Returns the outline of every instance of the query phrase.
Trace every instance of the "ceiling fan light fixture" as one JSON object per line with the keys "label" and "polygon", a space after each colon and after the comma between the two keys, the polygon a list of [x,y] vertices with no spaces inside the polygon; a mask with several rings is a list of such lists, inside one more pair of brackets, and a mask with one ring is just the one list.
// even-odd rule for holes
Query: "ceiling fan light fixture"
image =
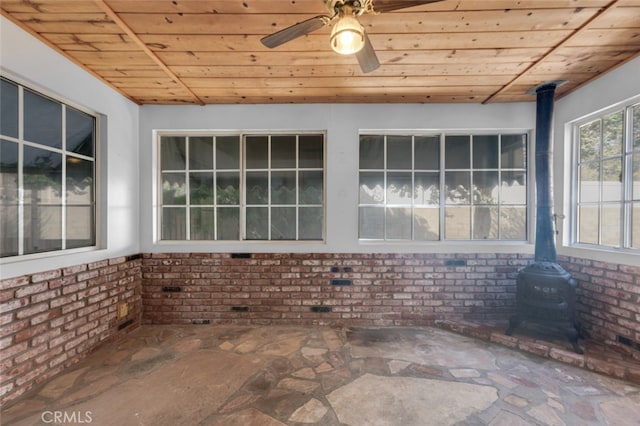
{"label": "ceiling fan light fixture", "polygon": [[331,33],[330,41],[332,49],[339,54],[347,55],[359,52],[365,46],[365,34],[364,29],[355,16],[347,15],[342,15],[334,26]]}

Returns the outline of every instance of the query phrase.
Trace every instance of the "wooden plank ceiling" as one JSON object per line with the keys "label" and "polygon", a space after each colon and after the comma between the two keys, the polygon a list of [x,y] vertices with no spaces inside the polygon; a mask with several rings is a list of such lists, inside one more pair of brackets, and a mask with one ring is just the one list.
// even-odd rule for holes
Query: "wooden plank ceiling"
{"label": "wooden plank ceiling", "polygon": [[329,29],[325,28],[273,49],[266,49],[259,39],[295,23],[326,12],[321,0],[1,0],[2,14],[139,104],[328,103],[444,103],[467,102],[475,103],[529,101],[535,98],[526,92],[539,83],[552,80],[567,80],[556,92],[562,96],[640,54],[640,0],[450,0],[378,15],[365,15],[360,18],[370,37],[381,63],[380,69],[368,74],[362,74],[355,57],[337,55],[328,47]]}

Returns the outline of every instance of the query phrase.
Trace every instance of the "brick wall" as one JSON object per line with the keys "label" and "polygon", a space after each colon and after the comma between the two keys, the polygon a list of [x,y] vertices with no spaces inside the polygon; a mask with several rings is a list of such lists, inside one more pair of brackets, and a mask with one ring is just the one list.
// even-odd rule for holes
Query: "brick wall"
{"label": "brick wall", "polygon": [[577,307],[579,321],[585,333],[591,338],[640,359],[640,266],[629,266],[571,257],[561,257],[560,262],[565,269],[570,272],[577,283]]}
{"label": "brick wall", "polygon": [[[140,255],[117,258],[8,279],[0,281],[0,369],[2,373],[0,385],[0,402],[7,402],[57,374],[65,368],[77,362],[106,341],[139,325],[141,313],[140,282],[142,261]],[[117,305],[127,301],[128,314],[122,318],[116,319]]]}
{"label": "brick wall", "polygon": [[427,325],[439,319],[505,319],[512,313],[515,299],[515,278],[518,270],[531,260],[531,256],[515,254],[462,254],[454,255],[432,254],[247,254],[245,258],[237,258],[241,255],[202,253],[164,253],[160,254],[144,254],[142,270],[143,324],[229,323],[242,324],[322,324],[373,325]]}

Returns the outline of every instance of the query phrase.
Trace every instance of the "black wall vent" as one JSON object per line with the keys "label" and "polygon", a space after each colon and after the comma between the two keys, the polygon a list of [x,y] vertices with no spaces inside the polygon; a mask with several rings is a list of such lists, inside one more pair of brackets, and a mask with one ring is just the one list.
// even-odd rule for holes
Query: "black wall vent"
{"label": "black wall vent", "polygon": [[163,292],[174,292],[172,293],[181,292],[182,290],[182,288],[178,286],[163,286],[162,289]]}
{"label": "black wall vent", "polygon": [[336,266],[332,267],[331,268],[331,272],[334,273],[344,272],[345,273],[349,273],[353,272],[353,268],[348,266],[347,267],[343,267]]}
{"label": "black wall vent", "polygon": [[466,260],[462,259],[447,259],[449,260],[445,260],[444,265],[447,266],[466,266],[467,263]]}
{"label": "black wall vent", "polygon": [[352,280],[346,279],[332,279],[331,281],[331,285],[338,286],[348,286],[352,285]]}
{"label": "black wall vent", "polygon": [[232,311],[239,312],[249,312],[249,306],[232,306],[231,309]]}
{"label": "black wall vent", "polygon": [[309,309],[313,312],[322,313],[326,313],[331,312],[331,307],[327,306],[313,306]]}
{"label": "black wall vent", "polygon": [[231,253],[231,258],[234,259],[248,259],[252,258],[252,254],[250,253]]}
{"label": "black wall vent", "polygon": [[201,325],[210,324],[210,320],[208,319],[193,319],[191,322],[192,324],[197,325]]}
{"label": "black wall vent", "polygon": [[130,319],[118,325],[118,330],[121,330],[131,325],[135,321],[132,319]]}
{"label": "black wall vent", "polygon": [[617,342],[623,345],[633,348],[637,350],[640,350],[640,342],[635,342],[632,340],[626,337],[621,335],[617,335],[616,338]]}

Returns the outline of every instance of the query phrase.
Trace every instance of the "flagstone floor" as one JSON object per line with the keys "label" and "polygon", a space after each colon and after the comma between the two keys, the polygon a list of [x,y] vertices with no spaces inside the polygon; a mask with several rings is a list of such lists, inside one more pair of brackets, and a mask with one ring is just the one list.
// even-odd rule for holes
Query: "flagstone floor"
{"label": "flagstone floor", "polygon": [[143,326],[121,340],[100,349],[62,374],[22,397],[2,412],[2,425],[76,424],[177,426],[183,425],[247,426],[298,425],[487,425],[640,425],[640,387],[589,371],[436,328],[365,328],[217,326]]}

